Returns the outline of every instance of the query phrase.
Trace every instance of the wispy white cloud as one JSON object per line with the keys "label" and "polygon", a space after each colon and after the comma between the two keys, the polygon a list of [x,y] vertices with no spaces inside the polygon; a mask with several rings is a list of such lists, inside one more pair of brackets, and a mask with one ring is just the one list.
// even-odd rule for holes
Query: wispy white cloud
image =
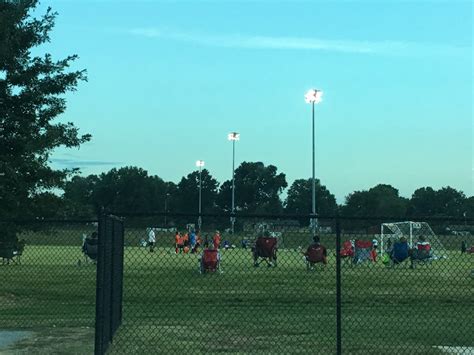
{"label": "wispy white cloud", "polygon": [[121,162],[111,161],[106,161],[84,160],[76,159],[62,158],[53,158],[49,161],[62,167],[72,168],[81,167],[104,166],[114,166],[122,164]]}
{"label": "wispy white cloud", "polygon": [[288,50],[315,50],[333,52],[340,52],[362,54],[412,55],[462,55],[470,53],[471,48],[467,47],[441,44],[434,44],[400,41],[364,41],[342,40],[330,40],[306,37],[275,36],[210,34],[194,32],[187,32],[164,30],[157,28],[134,28],[125,32],[139,36],[191,43],[208,46],[234,48]]}

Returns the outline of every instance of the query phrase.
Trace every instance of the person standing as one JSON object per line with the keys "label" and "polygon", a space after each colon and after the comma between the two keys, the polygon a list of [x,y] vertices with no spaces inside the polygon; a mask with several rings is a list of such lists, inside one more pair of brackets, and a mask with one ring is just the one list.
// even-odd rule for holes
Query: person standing
{"label": "person standing", "polygon": [[219,231],[217,230],[213,238],[213,241],[214,249],[218,250],[220,246],[221,240],[221,235]]}
{"label": "person standing", "polygon": [[182,248],[182,244],[180,232],[178,231],[176,231],[175,238],[175,253],[178,254]]}
{"label": "person standing", "polygon": [[191,253],[194,253],[194,250],[196,242],[196,234],[194,230],[192,230],[189,236],[189,246],[191,250]]}
{"label": "person standing", "polygon": [[148,235],[148,245],[150,248],[150,252],[154,252],[154,248],[156,243],[156,236],[153,228],[149,228]]}

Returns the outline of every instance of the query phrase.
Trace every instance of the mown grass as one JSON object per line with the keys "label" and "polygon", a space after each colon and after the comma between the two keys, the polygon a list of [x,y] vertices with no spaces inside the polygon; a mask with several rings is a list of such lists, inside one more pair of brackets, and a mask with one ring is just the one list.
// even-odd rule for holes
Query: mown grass
{"label": "mown grass", "polygon": [[[123,323],[111,348],[110,353],[236,353],[334,353],[336,341],[335,334],[336,294],[334,250],[330,250],[329,264],[324,269],[320,266],[311,272],[306,271],[301,254],[293,249],[280,249],[277,268],[253,267],[250,252],[241,248],[222,252],[222,273],[199,275],[197,254],[175,255],[171,248],[158,247],[153,254],[143,248],[127,246],[125,250],[124,306]],[[343,351],[350,354],[381,353],[431,354],[442,353],[438,346],[474,347],[474,321],[474,279],[469,275],[474,267],[472,256],[451,251],[447,260],[440,260],[411,271],[406,264],[390,270],[381,263],[351,267],[344,263],[342,278]],[[0,265],[0,329],[32,330],[36,337],[19,343],[10,351],[22,353],[92,353],[95,306],[95,266],[77,262],[83,259],[79,246],[61,246],[29,245],[20,265]]]}

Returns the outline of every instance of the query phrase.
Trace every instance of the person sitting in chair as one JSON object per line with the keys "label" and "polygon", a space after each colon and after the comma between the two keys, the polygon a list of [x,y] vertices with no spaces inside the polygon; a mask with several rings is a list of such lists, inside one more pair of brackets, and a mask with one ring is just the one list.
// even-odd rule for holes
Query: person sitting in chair
{"label": "person sitting in chair", "polygon": [[307,249],[303,254],[307,263],[308,267],[312,269],[316,263],[320,262],[326,265],[327,263],[327,250],[325,246],[321,245],[319,236],[315,235],[313,238],[313,242]]}
{"label": "person sitting in chair", "polygon": [[261,234],[256,238],[254,246],[252,248],[251,247],[254,261],[254,266],[257,267],[259,266],[259,257],[266,262],[268,267],[277,266],[277,238],[272,237],[268,231],[266,231],[262,234]]}
{"label": "person sitting in chair", "polygon": [[392,266],[396,264],[399,264],[408,259],[409,255],[409,248],[407,240],[405,237],[402,237],[392,245],[390,251],[389,256],[391,261]]}
{"label": "person sitting in chair", "polygon": [[415,247],[412,251],[411,258],[411,268],[415,268],[415,261],[430,261],[433,255],[432,254],[431,245],[427,240],[426,242],[425,236],[421,235]]}
{"label": "person sitting in chair", "polygon": [[95,261],[97,260],[98,254],[98,234],[95,230],[90,236],[85,239],[82,248],[84,254],[91,259]]}

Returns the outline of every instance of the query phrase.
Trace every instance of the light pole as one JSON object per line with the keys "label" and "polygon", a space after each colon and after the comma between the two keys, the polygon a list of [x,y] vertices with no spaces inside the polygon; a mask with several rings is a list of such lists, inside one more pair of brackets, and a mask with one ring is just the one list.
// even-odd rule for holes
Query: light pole
{"label": "light pole", "polygon": [[312,89],[306,93],[305,98],[305,102],[312,104],[312,217],[310,221],[312,233],[315,235],[317,227],[316,208],[315,182],[315,104],[321,103],[323,94],[322,90]]}
{"label": "light pole", "polygon": [[165,214],[165,228],[167,228],[167,203],[168,197],[171,195],[168,193],[166,193],[165,198],[165,212],[164,210]]}
{"label": "light pole", "polygon": [[198,230],[201,231],[202,220],[201,213],[201,203],[202,179],[202,167],[204,166],[204,162],[203,160],[200,160],[196,161],[196,166],[199,167],[199,207],[198,226]]}
{"label": "light pole", "polygon": [[233,146],[233,150],[232,171],[232,197],[231,218],[231,226],[232,234],[234,234],[235,216],[234,217],[235,207],[235,179],[234,181],[235,175],[235,142],[239,140],[241,135],[237,132],[232,132],[228,134],[228,140],[232,141]]}

